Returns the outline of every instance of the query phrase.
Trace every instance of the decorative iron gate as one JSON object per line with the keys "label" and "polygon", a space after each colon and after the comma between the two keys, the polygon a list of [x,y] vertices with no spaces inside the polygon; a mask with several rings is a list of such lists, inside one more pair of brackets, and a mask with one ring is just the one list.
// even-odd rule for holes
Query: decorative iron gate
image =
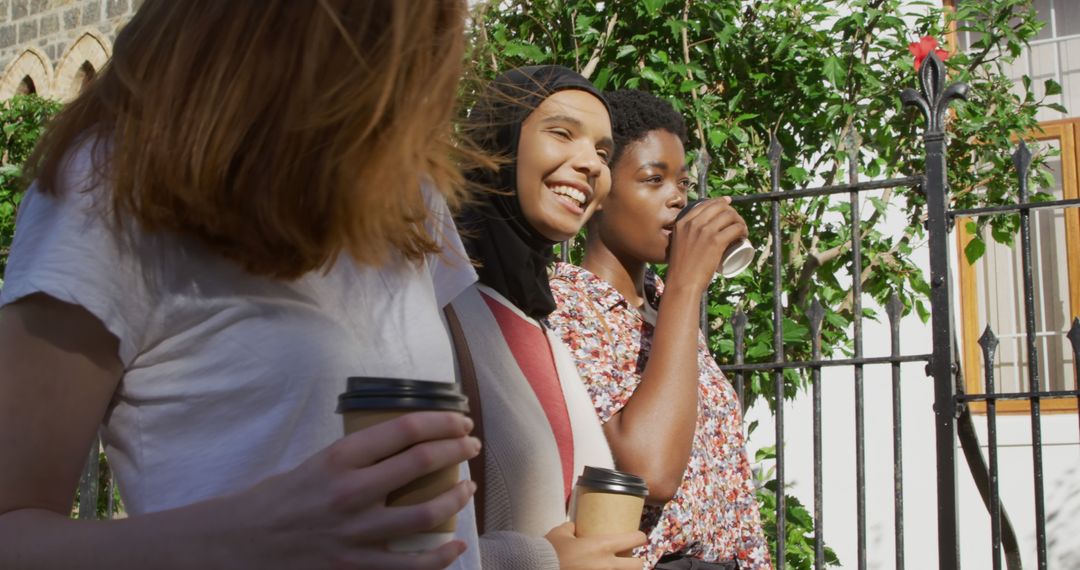
{"label": "decorative iron gate", "polygon": [[[866,499],[863,367],[870,364],[890,364],[892,373],[895,568],[904,569],[903,462],[900,386],[900,364],[926,361],[926,374],[933,379],[937,477],[938,560],[940,570],[958,570],[960,563],[956,444],[961,442],[970,472],[990,513],[994,570],[1001,569],[1002,547],[1010,570],[1020,568],[1016,536],[1002,510],[998,485],[997,443],[995,401],[1007,399],[1030,400],[1038,567],[1047,569],[1046,516],[1043,488],[1040,400],[1044,398],[1080,398],[1080,318],[1073,321],[1070,335],[1078,379],[1072,390],[1041,391],[1036,353],[1029,214],[1035,208],[1063,208],[1080,206],[1078,199],[1030,203],[1026,181],[1031,155],[1023,142],[1014,157],[1019,181],[1019,204],[957,211],[949,209],[944,124],[949,102],[966,96],[966,84],[945,85],[945,67],[935,53],[928,56],[919,73],[920,90],[905,89],[900,96],[905,105],[918,108],[924,116],[925,171],[922,176],[858,183],[852,163],[850,184],[786,191],[780,190],[780,147],[774,137],[769,148],[771,192],[734,197],[734,205],[769,204],[772,244],[781,243],[780,202],[808,197],[848,195],[851,233],[851,275],[862,275],[859,197],[865,191],[903,187],[920,189],[927,202],[927,229],[930,264],[932,353],[903,355],[900,351],[899,321],[903,306],[895,295],[886,305],[891,331],[891,355],[886,357],[864,357],[863,350],[861,279],[853,278],[853,358],[822,360],[821,344],[822,306],[815,300],[806,311],[814,355],[810,361],[784,361],[781,247],[772,246],[773,324],[773,363],[745,363],[746,315],[739,311],[732,319],[735,349],[734,364],[722,366],[743,399],[746,373],[771,372],[777,403],[784,400],[783,370],[807,370],[812,380],[814,472],[815,568],[824,568],[822,486],[821,371],[823,367],[852,366],[855,395],[856,501],[858,570],[866,569]],[[994,393],[992,365],[996,341],[989,327],[981,342],[985,353],[986,394],[964,394],[957,354],[949,253],[949,233],[957,217],[994,215],[1004,213],[1020,214],[1024,283],[1024,308],[1030,384],[1027,392]],[[776,445],[777,543],[773,561],[776,568],[786,568],[785,521],[784,408],[777,404],[775,412]],[[987,402],[989,466],[985,466],[965,404],[976,401]],[[703,306],[702,327],[708,333]]]}

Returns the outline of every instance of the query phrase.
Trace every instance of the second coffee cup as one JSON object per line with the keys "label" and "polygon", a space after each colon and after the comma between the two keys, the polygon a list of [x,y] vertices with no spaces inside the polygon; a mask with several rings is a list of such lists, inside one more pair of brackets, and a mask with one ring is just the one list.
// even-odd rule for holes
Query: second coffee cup
{"label": "second coffee cup", "polygon": [[[377,377],[349,377],[347,381],[346,391],[339,396],[337,411],[343,415],[345,433],[349,434],[409,413],[420,411],[450,411],[465,414],[469,411],[466,398],[455,383],[411,380]],[[390,507],[413,505],[429,501],[453,487],[459,481],[459,465],[452,465],[407,483],[387,496],[386,503]],[[452,518],[427,532],[387,542],[390,551],[413,552],[432,549],[453,539],[456,518]]]}
{"label": "second coffee cup", "polygon": [[[746,238],[731,244],[725,252],[716,274],[727,278],[731,278],[739,274],[751,264],[756,253],[754,248]],[[682,209],[675,219],[676,223],[697,206],[706,201],[701,199],[691,201]]]}
{"label": "second coffee cup", "polygon": [[[575,535],[580,538],[626,533],[639,529],[641,517],[648,488],[644,479],[628,473],[610,469],[586,466],[577,480],[571,500],[570,512],[572,520],[575,524]],[[629,556],[628,552],[619,556]]]}

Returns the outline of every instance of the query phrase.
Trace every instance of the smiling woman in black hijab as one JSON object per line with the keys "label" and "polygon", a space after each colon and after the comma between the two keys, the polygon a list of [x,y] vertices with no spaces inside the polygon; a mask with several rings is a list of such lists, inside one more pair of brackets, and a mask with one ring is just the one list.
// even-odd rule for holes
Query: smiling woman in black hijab
{"label": "smiling woman in black hijab", "polygon": [[[600,92],[580,74],[561,66],[531,66],[508,71],[494,80],[481,100],[469,115],[468,124],[473,139],[482,149],[502,159],[502,166],[497,170],[478,168],[467,173],[468,180],[491,191],[464,211],[459,220],[467,251],[473,260],[479,262],[479,281],[497,291],[530,317],[541,318],[551,313],[555,306],[548,283],[547,268],[552,261],[552,245],[576,234],[580,226],[569,236],[548,236],[533,224],[542,225],[526,218],[521,200],[534,197],[526,191],[524,196],[519,193],[518,184],[533,184],[536,180],[520,180],[518,161],[523,124],[545,99],[558,92],[569,90],[587,94],[600,103],[606,115],[597,122],[608,122],[608,133],[597,147],[601,162],[613,151],[606,102]],[[587,211],[579,215],[582,226],[598,200],[590,200]],[[610,186],[609,172],[605,183]]]}
{"label": "smiling woman in black hijab", "polygon": [[447,313],[452,327],[461,327],[455,336],[461,364],[465,348],[471,355],[473,374],[461,373],[464,385],[476,384],[479,398],[472,398],[473,409],[481,408],[475,432],[483,441],[483,461],[471,470],[480,487],[476,496],[484,568],[542,569],[641,568],[640,560],[615,556],[646,542],[640,531],[596,538],[575,538],[572,523],[565,523],[567,502],[575,479],[586,465],[613,468],[611,454],[588,395],[567,349],[540,321],[555,309],[547,274],[552,245],[576,235],[610,189],[611,179],[607,161],[614,150],[607,104],[598,90],[576,72],[555,65],[516,69],[495,78],[469,116],[472,138],[481,149],[500,158],[499,170],[475,170],[466,174],[471,181],[487,189],[458,219],[468,253],[478,265],[479,283],[456,298]]}

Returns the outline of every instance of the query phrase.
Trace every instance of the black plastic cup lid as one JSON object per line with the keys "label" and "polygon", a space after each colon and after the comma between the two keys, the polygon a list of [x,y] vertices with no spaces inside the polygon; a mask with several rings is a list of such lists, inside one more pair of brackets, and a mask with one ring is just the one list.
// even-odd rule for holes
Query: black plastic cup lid
{"label": "black plastic cup lid", "polygon": [[644,479],[632,474],[611,469],[586,466],[577,480],[577,485],[594,490],[622,494],[634,495],[644,497],[648,495],[648,488]]}
{"label": "black plastic cup lid", "polygon": [[380,377],[349,377],[347,381],[346,391],[338,397],[337,413],[364,410],[424,410],[469,412],[468,401],[456,383],[448,382],[438,382]]}

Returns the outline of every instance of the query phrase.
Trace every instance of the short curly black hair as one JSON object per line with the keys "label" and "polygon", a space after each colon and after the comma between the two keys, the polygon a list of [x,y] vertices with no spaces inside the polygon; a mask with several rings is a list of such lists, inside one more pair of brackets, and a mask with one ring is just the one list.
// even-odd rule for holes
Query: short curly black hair
{"label": "short curly black hair", "polygon": [[687,143],[687,127],[684,117],[675,110],[670,103],[650,93],[640,90],[626,89],[605,92],[611,114],[615,151],[609,163],[612,168],[621,156],[623,150],[630,144],[646,137],[649,132],[657,130],[665,130],[677,136],[684,145]]}

